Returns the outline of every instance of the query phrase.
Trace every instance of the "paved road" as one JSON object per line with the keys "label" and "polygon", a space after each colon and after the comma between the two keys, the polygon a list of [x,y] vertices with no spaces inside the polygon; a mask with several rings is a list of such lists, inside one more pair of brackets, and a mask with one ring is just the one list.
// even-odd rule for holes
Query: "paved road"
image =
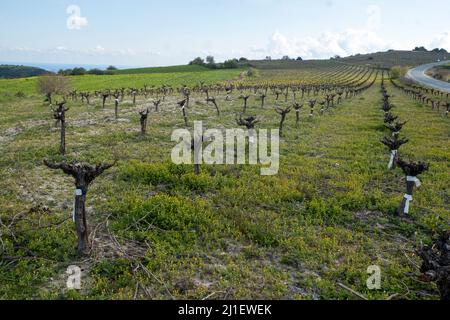
{"label": "paved road", "polygon": [[442,91],[450,93],[450,83],[445,82],[437,80],[425,74],[426,71],[436,66],[450,63],[450,60],[447,61],[432,63],[420,66],[415,68],[408,71],[407,77],[419,83],[428,87],[434,88]]}

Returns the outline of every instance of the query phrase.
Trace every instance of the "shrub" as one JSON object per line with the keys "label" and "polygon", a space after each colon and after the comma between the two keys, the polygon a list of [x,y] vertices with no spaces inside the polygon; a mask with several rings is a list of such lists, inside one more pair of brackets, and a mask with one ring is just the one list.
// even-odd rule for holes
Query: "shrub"
{"label": "shrub", "polygon": [[259,71],[256,69],[252,67],[248,69],[247,74],[248,77],[255,78],[259,76]]}
{"label": "shrub", "polygon": [[71,75],[85,75],[86,73],[86,69],[85,69],[81,67],[79,68],[74,68],[71,73]]}
{"label": "shrub", "polygon": [[390,72],[392,79],[397,79],[401,78],[405,76],[408,70],[408,68],[407,67],[399,66],[395,66],[390,69]]}
{"label": "shrub", "polygon": [[200,57],[198,57],[196,58],[190,62],[189,61],[189,65],[199,65],[203,66],[205,65],[205,61]]}
{"label": "shrub", "polygon": [[224,65],[223,63],[225,69],[232,69],[237,68],[239,67],[238,60],[234,59],[230,59],[232,60],[228,60],[224,62]]}
{"label": "shrub", "polygon": [[64,76],[60,75],[46,75],[38,78],[37,85],[39,92],[46,95],[46,98],[49,103],[52,103],[52,95],[57,94],[67,94],[72,88],[70,79]]}
{"label": "shrub", "polygon": [[217,188],[218,184],[216,180],[208,175],[203,174],[199,175],[194,175],[192,170],[188,166],[169,164],[149,164],[137,162],[131,162],[131,163],[122,168],[122,179],[126,181],[134,181],[140,183],[153,185],[155,186],[162,185],[170,189],[183,189],[191,191],[204,192],[215,190]]}
{"label": "shrub", "polygon": [[171,196],[163,194],[157,195],[147,199],[144,199],[132,194],[128,194],[120,201],[115,200],[112,206],[114,213],[121,228],[130,228],[133,230],[147,230],[150,225],[166,231],[189,231],[197,228],[202,225],[206,224],[208,211],[205,204],[200,201],[196,201],[195,206],[187,199],[175,196]]}

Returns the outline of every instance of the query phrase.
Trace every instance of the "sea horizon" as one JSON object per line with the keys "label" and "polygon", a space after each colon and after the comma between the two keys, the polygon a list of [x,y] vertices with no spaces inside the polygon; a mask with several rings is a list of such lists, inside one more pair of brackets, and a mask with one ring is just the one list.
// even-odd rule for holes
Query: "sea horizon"
{"label": "sea horizon", "polygon": [[28,62],[6,61],[0,61],[0,65],[11,65],[24,66],[35,67],[43,69],[52,72],[57,72],[62,69],[71,69],[81,67],[87,70],[96,69],[105,70],[111,65],[119,69],[124,69],[139,68],[139,66],[128,66],[109,64],[103,64],[99,65],[95,64],[87,64],[65,63],[56,63],[34,62]]}

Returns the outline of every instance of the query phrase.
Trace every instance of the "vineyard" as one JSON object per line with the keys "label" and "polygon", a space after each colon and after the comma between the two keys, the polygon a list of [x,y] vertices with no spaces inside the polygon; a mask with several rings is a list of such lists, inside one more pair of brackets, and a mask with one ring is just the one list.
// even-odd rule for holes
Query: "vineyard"
{"label": "vineyard", "polygon": [[[372,64],[346,61],[268,62],[252,63],[254,69],[210,70],[194,67],[124,72],[109,76],[71,76],[72,89],[65,94],[38,93],[38,77],[0,81],[0,299],[377,299],[384,300],[449,298],[448,263],[434,260],[437,249],[448,256],[450,215],[448,182],[450,178],[449,95],[390,77],[387,68],[377,68]],[[175,129],[193,129],[195,121],[201,121],[206,129],[242,128],[249,132],[248,149],[254,143],[250,131],[261,129],[279,129],[279,170],[276,175],[262,176],[259,165],[237,164],[175,164],[171,161],[172,133]],[[82,274],[82,290],[66,289],[67,267],[80,266]],[[368,266],[380,266],[381,289],[369,289],[366,282]],[[388,55],[384,66],[394,64]],[[430,58],[413,56],[414,61]]]}

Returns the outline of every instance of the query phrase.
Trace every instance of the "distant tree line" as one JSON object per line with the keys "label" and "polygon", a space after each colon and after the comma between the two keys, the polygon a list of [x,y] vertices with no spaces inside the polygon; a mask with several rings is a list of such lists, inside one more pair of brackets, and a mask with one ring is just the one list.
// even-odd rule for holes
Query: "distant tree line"
{"label": "distant tree line", "polygon": [[432,50],[428,50],[423,46],[419,47],[415,47],[413,50],[415,52],[432,52],[445,54],[449,53],[443,48],[436,48]]}
{"label": "distant tree line", "polygon": [[[285,55],[279,60],[286,61],[303,61],[302,57],[298,56],[300,57],[295,58],[291,58],[287,55]],[[272,59],[272,57],[271,56],[266,56],[265,59],[267,61],[277,60],[276,59]]]}
{"label": "distant tree line", "polygon": [[77,67],[72,69],[62,69],[58,71],[59,76],[60,75],[70,76],[91,75],[112,75],[117,69],[117,68],[113,66],[109,66],[106,70],[102,70],[97,68],[86,70],[87,69],[81,67]]}
{"label": "distant tree line", "polygon": [[[198,65],[206,67],[212,69],[231,69],[245,67],[251,67],[250,63],[248,59],[244,57],[237,59],[236,58],[227,60],[222,63],[216,63],[213,56],[207,56],[205,60],[204,58],[198,57],[193,60],[189,62],[189,65]],[[304,60],[300,57],[295,58],[291,58],[286,55],[281,58],[281,60],[286,61],[301,61]],[[273,57],[268,56],[264,59],[271,62]]]}
{"label": "distant tree line", "polygon": [[198,65],[206,67],[212,69],[233,69],[241,67],[245,67],[249,66],[248,59],[242,57],[239,59],[231,59],[227,60],[222,63],[217,63],[215,62],[215,58],[212,56],[207,56],[205,60],[204,58],[198,57],[193,60],[189,62],[189,65]]}

